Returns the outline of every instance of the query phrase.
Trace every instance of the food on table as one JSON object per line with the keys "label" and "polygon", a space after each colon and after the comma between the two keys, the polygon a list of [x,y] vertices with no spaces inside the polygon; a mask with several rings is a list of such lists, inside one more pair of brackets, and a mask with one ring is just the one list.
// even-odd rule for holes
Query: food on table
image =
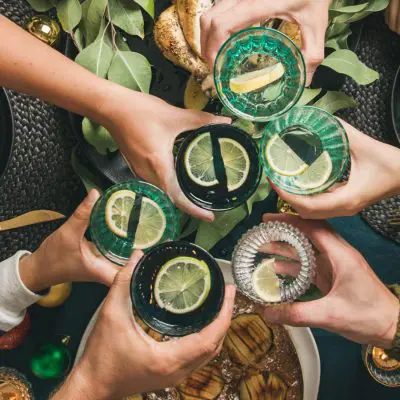
{"label": "food on table", "polygon": [[210,291],[211,283],[211,274],[208,266],[205,262],[192,257],[180,256],[169,261],[162,266],[156,277],[154,288],[154,295],[158,306],[174,314],[184,314],[198,309],[205,301]]}
{"label": "food on table", "polygon": [[163,337],[162,334],[159,333],[150,328],[145,322],[136,315],[135,316],[135,320],[143,330],[144,332],[155,340],[161,342]]}
{"label": "food on table", "polygon": [[264,321],[258,314],[242,314],[233,319],[224,342],[224,347],[232,360],[246,366],[258,364],[265,356],[272,346],[273,340],[273,335],[271,330]]}
{"label": "food on table", "polygon": [[232,92],[239,94],[243,94],[255,91],[265,87],[270,84],[277,81],[284,75],[285,71],[284,67],[280,62],[275,64],[271,65],[264,68],[242,74],[238,76],[231,78],[229,85]]}
{"label": "food on table", "polygon": [[186,84],[184,95],[184,104],[185,108],[189,109],[198,110],[200,111],[204,109],[209,101],[209,97],[205,95],[200,84],[195,77],[191,75],[188,80]]}
{"label": "food on table", "polygon": [[374,363],[380,368],[387,371],[393,371],[399,369],[400,369],[400,361],[394,359],[388,356],[388,355],[385,351],[385,350],[377,347],[373,347],[372,352],[372,358]]}
{"label": "food on table", "polygon": [[[214,156],[210,132],[206,132],[198,136],[189,146],[185,154],[185,166],[188,174],[192,181],[201,186],[208,187],[218,184],[214,164]],[[250,168],[250,160],[247,152],[243,146],[235,140],[228,138],[218,138],[221,154],[226,173],[228,191],[234,191],[241,187],[246,180],[248,176]]]}
{"label": "food on table", "polygon": [[265,151],[266,160],[267,160],[270,166],[275,172],[285,176],[296,176],[302,174],[309,166],[292,150],[290,146],[285,143],[277,133],[268,141]]}
{"label": "food on table", "polygon": [[225,383],[221,373],[217,365],[213,364],[213,365],[210,364],[194,372],[177,387],[179,393],[182,400],[213,400],[218,398],[224,387]]}
{"label": "food on table", "polygon": [[286,400],[287,398],[288,385],[274,372],[269,373],[263,372],[265,373],[258,373],[245,377],[241,382],[239,390],[240,394],[240,400]]}
{"label": "food on table", "polygon": [[273,258],[271,259],[267,259],[260,263],[256,268],[253,273],[252,277],[252,281],[254,290],[259,297],[263,300],[267,302],[281,302],[280,282],[275,270],[275,259]]}
{"label": "food on table", "polygon": [[317,188],[321,186],[330,178],[332,171],[332,161],[327,151],[323,151],[319,157],[300,175],[293,182],[298,186],[304,189],[312,189]]}
{"label": "food on table", "polygon": [[121,400],[143,400],[143,395],[141,394],[136,394],[126,397],[125,397]]}
{"label": "food on table", "polygon": [[278,29],[280,31],[284,34],[286,35],[300,48],[302,47],[302,43],[300,26],[297,24],[292,22],[286,21],[282,21]]}
{"label": "food on table", "polygon": [[37,304],[43,307],[50,308],[56,307],[64,303],[69,297],[71,293],[72,289],[72,285],[69,281],[68,283],[64,283],[56,285],[50,287],[49,292],[38,301]]}
{"label": "food on table", "polygon": [[[160,241],[166,228],[166,218],[164,213],[159,205],[148,197],[143,197],[141,203],[140,214],[134,238],[134,247],[138,249],[145,249],[151,247]],[[121,190],[112,194],[107,203],[105,212],[107,225],[112,232],[121,237],[127,238],[129,233],[129,228],[132,210],[136,199],[136,193],[130,190]]]}

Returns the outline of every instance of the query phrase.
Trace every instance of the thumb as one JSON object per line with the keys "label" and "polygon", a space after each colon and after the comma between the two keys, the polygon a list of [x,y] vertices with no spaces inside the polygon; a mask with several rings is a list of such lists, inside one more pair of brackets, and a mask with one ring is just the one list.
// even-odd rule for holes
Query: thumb
{"label": "thumb", "polygon": [[216,124],[229,124],[232,122],[230,118],[222,116],[218,116],[205,112],[196,111],[192,110],[184,110],[183,119],[180,126],[181,128],[183,125],[183,131],[188,131],[196,129],[205,125]]}
{"label": "thumb", "polygon": [[92,189],[64,225],[65,229],[71,229],[75,235],[83,236],[89,224],[90,217],[92,210],[100,195],[98,191],[94,189]]}

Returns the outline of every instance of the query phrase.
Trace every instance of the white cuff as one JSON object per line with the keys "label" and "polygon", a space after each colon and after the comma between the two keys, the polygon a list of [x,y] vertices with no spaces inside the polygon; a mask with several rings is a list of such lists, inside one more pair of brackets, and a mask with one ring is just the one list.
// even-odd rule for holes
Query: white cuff
{"label": "white cuff", "polygon": [[15,255],[10,258],[0,262],[0,330],[4,331],[8,331],[19,325],[24,319],[27,307],[38,301],[41,297],[31,291],[25,286],[20,277],[19,266],[19,262],[22,257],[31,253],[27,251],[18,251]]}

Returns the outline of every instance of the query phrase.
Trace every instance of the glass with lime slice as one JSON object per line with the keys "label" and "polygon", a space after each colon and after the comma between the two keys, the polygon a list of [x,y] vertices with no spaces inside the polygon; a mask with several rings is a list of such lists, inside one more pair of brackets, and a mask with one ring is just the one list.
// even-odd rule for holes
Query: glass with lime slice
{"label": "glass with lime slice", "polygon": [[111,261],[121,265],[126,263],[134,249],[140,249],[145,251],[158,244],[166,241],[176,239],[179,229],[179,213],[166,194],[156,187],[147,183],[135,180],[115,185],[106,190],[94,206],[91,217],[90,228],[92,240],[101,253]]}
{"label": "glass with lime slice", "polygon": [[295,107],[284,115],[270,122],[265,128],[260,147],[260,159],[266,175],[276,186],[290,193],[304,195],[309,195],[325,191],[342,178],[349,160],[349,144],[346,132],[342,125],[335,117],[323,110],[310,106]]}
{"label": "glass with lime slice", "polygon": [[239,118],[252,121],[265,122],[284,114],[296,104],[302,95],[306,81],[305,66],[301,52],[289,37],[276,30],[263,27],[253,27],[239,32],[230,37],[222,46],[216,58],[214,69],[214,79],[218,96],[224,106]]}
{"label": "glass with lime slice", "polygon": [[170,336],[183,336],[200,330],[213,321],[218,314],[222,306],[225,288],[223,275],[217,263],[211,255],[201,248],[188,242],[178,241],[180,242],[169,242],[158,245],[145,254],[138,264],[134,272],[131,283],[131,295],[133,307],[140,318],[152,329],[162,334]]}
{"label": "glass with lime slice", "polygon": [[215,211],[221,211],[235,208],[244,203],[256,190],[261,176],[261,169],[258,159],[258,149],[256,143],[246,132],[239,128],[228,124],[217,124],[203,127],[196,131],[188,134],[180,146],[176,158],[176,170],[179,183],[186,196],[194,203],[203,208]]}

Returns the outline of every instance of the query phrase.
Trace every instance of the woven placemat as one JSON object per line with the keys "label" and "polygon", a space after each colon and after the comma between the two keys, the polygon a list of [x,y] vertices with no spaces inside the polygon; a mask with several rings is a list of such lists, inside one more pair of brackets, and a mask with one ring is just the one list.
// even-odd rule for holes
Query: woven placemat
{"label": "woven placemat", "polygon": [[[66,114],[55,107],[34,98],[11,91],[8,91],[15,123],[15,135],[12,155],[8,169],[0,181],[0,220],[5,220],[29,211],[37,209],[49,209],[58,211],[66,215],[70,214],[79,202],[84,193],[83,187],[71,168],[70,158],[72,149],[75,144],[73,135],[67,131]],[[61,222],[53,222],[0,233],[0,260],[7,258],[20,249],[34,250]],[[0,0],[0,13],[22,26],[24,26],[33,13],[28,4],[23,0]]]}
{"label": "woven placemat", "polygon": [[[343,89],[344,92],[354,97],[358,103],[358,108],[343,111],[339,116],[363,132],[376,139],[393,144],[394,135],[390,107],[392,88],[396,72],[400,64],[400,36],[395,34],[388,29],[384,20],[383,14],[377,14],[369,17],[364,21],[364,28],[357,54],[364,63],[380,73],[380,80],[368,86],[359,86],[350,79],[346,79]],[[361,215],[373,228],[382,234],[400,243],[400,231],[388,225],[389,214],[400,207],[400,195],[382,201],[364,210]]]}

